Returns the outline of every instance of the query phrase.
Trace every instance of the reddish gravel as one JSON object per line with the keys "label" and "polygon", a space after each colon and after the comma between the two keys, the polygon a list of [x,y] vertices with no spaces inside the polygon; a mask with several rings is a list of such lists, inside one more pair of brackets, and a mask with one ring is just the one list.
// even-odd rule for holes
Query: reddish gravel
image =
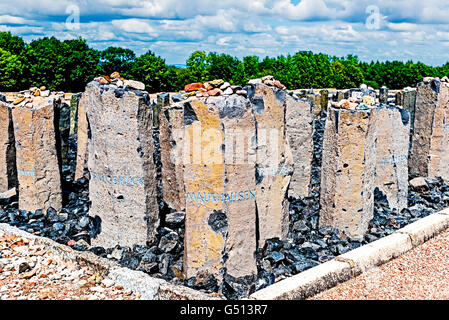
{"label": "reddish gravel", "polygon": [[94,271],[86,267],[82,267],[74,263],[66,261],[46,250],[40,245],[35,244],[33,240],[6,234],[0,231],[0,300],[122,300],[137,299],[141,296],[128,289],[118,286],[110,279],[105,279]]}
{"label": "reddish gravel", "polygon": [[402,256],[379,267],[371,270],[354,279],[348,281],[339,285],[310,299],[313,300],[424,300],[428,299],[439,300],[449,300],[449,230],[413,249]]}

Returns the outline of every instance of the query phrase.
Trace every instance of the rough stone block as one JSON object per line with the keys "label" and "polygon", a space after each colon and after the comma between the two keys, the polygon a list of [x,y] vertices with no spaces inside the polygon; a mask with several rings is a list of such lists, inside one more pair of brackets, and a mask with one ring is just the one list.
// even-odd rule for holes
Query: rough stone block
{"label": "rough stone block", "polygon": [[12,112],[14,127],[18,181],[19,209],[30,211],[52,207],[57,210],[61,209],[62,205],[62,198],[60,164],[58,161],[58,126],[55,118],[58,112],[60,100],[49,97],[34,97],[32,101],[32,106],[27,103],[26,106],[20,105],[14,107]]}
{"label": "rough stone block", "polygon": [[188,278],[196,275],[201,272],[207,272],[222,280],[224,273],[236,278],[253,275],[257,272],[254,254],[256,247],[256,209],[255,146],[256,124],[252,107],[247,98],[236,95],[204,98],[184,101],[185,149],[183,158],[184,166],[184,183],[186,195],[185,247],[184,262],[184,270]]}
{"label": "rough stone block", "polygon": [[388,102],[388,95],[389,89],[386,87],[384,86],[380,88],[379,95],[379,102],[382,104],[387,104]]}
{"label": "rough stone block", "polygon": [[403,106],[410,114],[411,129],[413,129],[414,125],[415,104],[416,102],[416,93],[417,93],[416,89],[410,88],[406,88],[403,92]]}
{"label": "rough stone block", "polygon": [[135,90],[117,88],[113,86],[102,85],[94,81],[87,85],[85,94],[88,123],[90,128],[88,139],[88,167],[90,175],[89,186],[89,195],[91,202],[91,207],[89,212],[95,219],[98,232],[92,241],[96,245],[111,247],[116,245],[131,246],[153,240],[159,223],[159,213],[157,201],[157,185],[155,167],[153,158],[154,150],[152,131],[152,111],[147,93]]}
{"label": "rough stone block", "polygon": [[77,112],[76,119],[77,127],[76,131],[77,141],[77,147],[76,166],[74,179],[77,180],[83,177],[87,177],[88,165],[88,130],[89,132],[86,110],[86,98],[85,94],[82,94],[77,105]]}
{"label": "rough stone block", "polygon": [[77,133],[78,119],[78,106],[82,96],[82,93],[75,93],[77,94],[72,94],[70,97],[70,135],[76,135]]}
{"label": "rough stone block", "polygon": [[377,130],[377,155],[375,183],[376,191],[385,196],[391,209],[396,208],[398,212],[407,207],[408,191],[408,155],[410,131],[410,127],[409,114],[407,110],[396,107],[385,106],[373,110],[372,112]]}
{"label": "rough stone block", "polygon": [[324,89],[320,91],[321,98],[320,102],[321,110],[323,110],[327,111],[329,100],[329,91],[326,89]]}
{"label": "rough stone block", "polygon": [[69,151],[69,139],[71,123],[70,120],[71,106],[63,101],[57,105],[57,109],[55,109],[55,117],[57,120],[59,127],[57,131],[59,133],[59,137],[57,140],[60,145],[60,151],[57,156],[60,156],[60,161],[61,165],[67,166],[69,163],[68,157]]}
{"label": "rough stone block", "polygon": [[185,197],[183,177],[183,164],[182,160],[184,141],[184,110],[181,104],[177,103],[170,106],[162,107],[159,117],[159,135],[162,169],[161,168],[162,184],[162,193],[164,202],[171,208],[178,211],[185,209]]}
{"label": "rough stone block", "polygon": [[376,127],[373,123],[370,110],[362,110],[354,111],[330,108],[326,121],[323,146],[323,154],[321,180],[321,208],[319,221],[320,225],[329,225],[347,232],[354,237],[361,237],[366,233],[369,222],[373,216],[375,172],[376,150],[375,144],[376,132]]}
{"label": "rough stone block", "polygon": [[302,99],[300,100],[293,96],[286,95],[286,135],[292,152],[294,167],[294,171],[292,175],[288,192],[289,197],[298,198],[304,198],[311,195],[311,166],[313,158],[313,125],[314,117],[312,105],[310,101]]}
{"label": "rough stone block", "polygon": [[8,104],[0,101],[0,192],[5,192],[17,186],[16,154],[15,145],[14,131],[12,117],[12,110]]}
{"label": "rough stone block", "polygon": [[311,92],[313,93],[307,93],[305,97],[313,103],[313,108],[315,116],[319,114],[321,111],[321,96],[322,95]]}
{"label": "rough stone block", "polygon": [[272,87],[261,84],[259,85],[249,85],[245,87],[254,109],[257,123],[257,184],[256,188],[258,217],[259,221],[259,246],[263,246],[268,239],[277,237],[281,239],[285,239],[288,232],[289,218],[289,205],[287,197],[288,188],[293,170],[293,157],[286,134],[285,116],[286,114],[286,96],[285,91]]}
{"label": "rough stone block", "polygon": [[403,106],[403,95],[402,91],[398,91],[397,93],[396,91],[395,98],[395,104],[399,106]]}
{"label": "rough stone block", "polygon": [[411,173],[419,176],[430,177],[441,177],[449,180],[449,124],[447,119],[449,119],[449,83],[439,81],[435,79],[418,84],[414,120],[414,126],[410,156],[409,165]]}

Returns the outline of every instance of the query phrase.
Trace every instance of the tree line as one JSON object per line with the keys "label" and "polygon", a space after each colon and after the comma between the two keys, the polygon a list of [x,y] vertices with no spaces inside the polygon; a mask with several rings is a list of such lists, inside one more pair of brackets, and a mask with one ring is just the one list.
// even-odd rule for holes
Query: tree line
{"label": "tree line", "polygon": [[362,62],[354,55],[339,57],[307,51],[299,51],[293,55],[260,58],[256,56],[247,56],[240,60],[232,55],[200,51],[193,52],[187,60],[185,68],[168,65],[165,60],[150,50],[138,57],[130,48],[110,47],[101,51],[90,48],[85,39],[78,39],[61,41],[53,37],[46,37],[27,43],[20,37],[7,32],[0,32],[0,91],[20,91],[31,87],[44,85],[51,90],[59,90],[69,92],[77,92],[84,91],[85,85],[99,75],[108,75],[117,70],[125,78],[137,80],[146,84],[146,89],[151,92],[181,91],[187,83],[221,79],[234,84],[245,84],[248,80],[271,74],[290,89],[307,88],[345,88],[358,87],[363,83],[376,88],[386,86],[391,89],[399,89],[409,86],[414,86],[426,76],[441,77],[449,74],[449,63],[436,67],[419,62],[415,63],[411,61]]}

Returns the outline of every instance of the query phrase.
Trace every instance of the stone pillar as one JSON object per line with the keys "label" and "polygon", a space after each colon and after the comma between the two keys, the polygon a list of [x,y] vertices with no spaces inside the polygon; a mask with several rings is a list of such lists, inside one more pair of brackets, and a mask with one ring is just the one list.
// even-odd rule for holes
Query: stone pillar
{"label": "stone pillar", "polygon": [[343,91],[339,90],[335,93],[334,92],[334,97],[333,101],[336,102],[338,102],[344,99],[345,98],[344,95]]}
{"label": "stone pillar", "polygon": [[221,281],[225,273],[236,278],[255,275],[257,271],[254,255],[256,248],[256,202],[255,145],[256,125],[253,109],[248,99],[238,95],[202,98],[192,98],[183,103],[185,132],[184,171],[184,183],[186,195],[186,209],[184,269],[187,279],[201,272],[208,272]]}
{"label": "stone pillar", "polygon": [[69,141],[70,129],[71,125],[70,120],[71,106],[66,103],[62,101],[55,110],[55,114],[59,127],[58,131],[59,135],[58,143],[60,143],[60,152],[59,156],[61,157],[60,164],[66,167],[69,163],[68,157],[69,151]]}
{"label": "stone pillar", "polygon": [[33,99],[27,100],[13,108],[12,114],[14,125],[14,129],[16,152],[16,159],[18,179],[19,209],[33,212],[38,209],[48,209],[50,206],[57,210],[62,209],[62,198],[60,165],[58,161],[58,150],[57,146],[58,132],[58,127],[55,117],[58,112],[60,101],[50,97],[34,97]]}
{"label": "stone pillar", "polygon": [[164,202],[172,209],[179,211],[185,209],[185,197],[183,177],[183,164],[182,160],[184,143],[184,110],[182,104],[176,103],[169,106],[163,106],[159,114],[159,135],[161,159],[162,167],[161,171],[162,181],[162,193]]}
{"label": "stone pillar", "polygon": [[285,91],[272,87],[261,84],[259,85],[250,85],[245,87],[249,97],[254,107],[257,126],[257,170],[258,176],[256,189],[258,217],[259,221],[259,246],[263,247],[266,240],[277,237],[281,239],[285,239],[288,232],[289,220],[289,204],[286,196],[291,177],[293,170],[293,161],[288,139],[286,139],[286,128],[285,124],[286,104],[286,96]]}
{"label": "stone pillar", "polygon": [[157,128],[158,126],[159,128],[159,114],[163,106],[168,106],[170,102],[170,97],[169,93],[160,93],[158,94],[157,95],[156,102],[153,106],[153,126]]}
{"label": "stone pillar", "polygon": [[320,91],[321,97],[320,106],[321,104],[321,110],[327,111],[329,99],[329,91],[326,89],[324,89]]}
{"label": "stone pillar", "polygon": [[119,88],[112,85],[102,85],[94,81],[87,85],[85,94],[87,117],[90,129],[88,139],[88,167],[90,175],[89,186],[89,195],[91,202],[90,215],[94,217],[99,231],[92,241],[94,245],[100,245],[105,247],[142,245],[153,240],[159,223],[159,211],[157,201],[157,185],[155,167],[153,158],[154,150],[152,130],[152,110],[147,92],[143,91]]}
{"label": "stone pillar", "polygon": [[379,102],[382,104],[388,104],[388,93],[389,91],[387,87],[384,86],[380,88],[379,95]]}
{"label": "stone pillar", "polygon": [[373,194],[375,178],[376,146],[375,142],[376,134],[376,127],[373,123],[370,110],[359,110],[355,111],[329,108],[328,116],[326,120],[323,148],[323,154],[321,180],[321,194],[320,201],[321,207],[319,225],[329,225],[347,232],[353,237],[361,237],[366,233],[369,223],[373,216],[374,200]]}
{"label": "stone pillar", "polygon": [[385,196],[391,209],[395,208],[398,212],[407,207],[408,195],[408,155],[410,132],[410,127],[409,114],[407,110],[397,107],[384,106],[373,110],[372,113],[377,129],[377,152],[376,175],[375,186],[379,192]]}
{"label": "stone pillar", "polygon": [[407,110],[409,111],[410,115],[411,128],[413,129],[414,123],[415,107],[416,101],[416,93],[417,93],[416,89],[409,88],[405,88],[403,92],[403,107]]}
{"label": "stone pillar", "polygon": [[418,84],[414,120],[414,126],[410,156],[409,165],[411,173],[426,177],[440,177],[449,180],[449,126],[448,122],[449,116],[449,83],[433,79]]}
{"label": "stone pillar", "polygon": [[77,133],[78,119],[78,105],[82,96],[82,93],[75,93],[77,94],[72,94],[70,98],[70,136],[78,134]]}
{"label": "stone pillar", "polygon": [[398,91],[397,93],[396,91],[395,98],[395,104],[398,106],[403,106],[403,96],[402,91]]}
{"label": "stone pillar", "polygon": [[316,94],[312,92],[313,93],[310,93],[306,94],[306,99],[312,101],[313,105],[314,115],[318,115],[321,111],[321,96],[320,94]]}
{"label": "stone pillar", "polygon": [[85,94],[82,94],[77,105],[77,112],[76,119],[77,127],[76,131],[77,141],[77,147],[76,166],[74,179],[77,180],[83,177],[88,177],[87,170],[88,172],[88,130],[89,132],[88,123],[86,112],[86,98]]}
{"label": "stone pillar", "polygon": [[314,117],[312,103],[304,99],[299,99],[293,96],[286,95],[286,135],[292,152],[294,167],[294,171],[291,179],[288,193],[289,197],[298,198],[304,198],[311,195],[311,166],[313,158],[313,125]]}
{"label": "stone pillar", "polygon": [[12,109],[8,104],[0,100],[0,194],[18,186],[17,185],[16,155],[14,132],[12,117]]}

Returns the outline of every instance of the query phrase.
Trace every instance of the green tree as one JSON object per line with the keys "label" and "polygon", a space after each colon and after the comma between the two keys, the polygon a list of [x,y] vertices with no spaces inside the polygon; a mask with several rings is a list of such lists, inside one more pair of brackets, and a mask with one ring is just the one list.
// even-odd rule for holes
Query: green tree
{"label": "green tree", "polygon": [[110,47],[101,52],[100,69],[105,75],[109,75],[116,71],[118,71],[123,77],[128,78],[130,77],[134,62],[136,58],[135,54],[132,50],[124,48],[118,47]]}
{"label": "green tree", "polygon": [[65,58],[66,52],[64,52],[65,48],[61,42],[54,37],[50,38],[44,38],[32,41],[26,48],[24,60],[25,64],[28,67],[24,70],[26,77],[28,86],[39,86],[44,85],[53,90],[64,87],[65,81]]}
{"label": "green tree", "polygon": [[0,32],[0,48],[9,52],[19,57],[22,55],[25,49],[25,43],[21,37],[12,35],[11,32]]}
{"label": "green tree", "polygon": [[185,83],[192,82],[203,82],[207,80],[208,76],[208,71],[209,63],[207,59],[206,53],[203,51],[194,51],[189,57],[186,62],[188,77],[186,78],[187,82]]}
{"label": "green tree", "polygon": [[66,80],[62,89],[68,91],[78,92],[83,91],[87,83],[100,73],[99,60],[100,62],[100,52],[89,48],[89,47],[84,39],[80,38],[76,40],[68,40],[64,41],[63,46],[65,47],[64,60],[64,76]]}
{"label": "green tree", "polygon": [[21,61],[20,61],[19,57],[1,48],[0,49],[0,90],[5,91],[17,91],[19,90],[18,86],[21,75],[23,70],[23,66]]}
{"label": "green tree", "polygon": [[150,51],[135,59],[132,65],[131,72],[131,78],[132,78],[145,83],[147,91],[152,92],[173,91],[176,85],[173,80],[176,75],[176,70],[167,67],[165,60]]}

